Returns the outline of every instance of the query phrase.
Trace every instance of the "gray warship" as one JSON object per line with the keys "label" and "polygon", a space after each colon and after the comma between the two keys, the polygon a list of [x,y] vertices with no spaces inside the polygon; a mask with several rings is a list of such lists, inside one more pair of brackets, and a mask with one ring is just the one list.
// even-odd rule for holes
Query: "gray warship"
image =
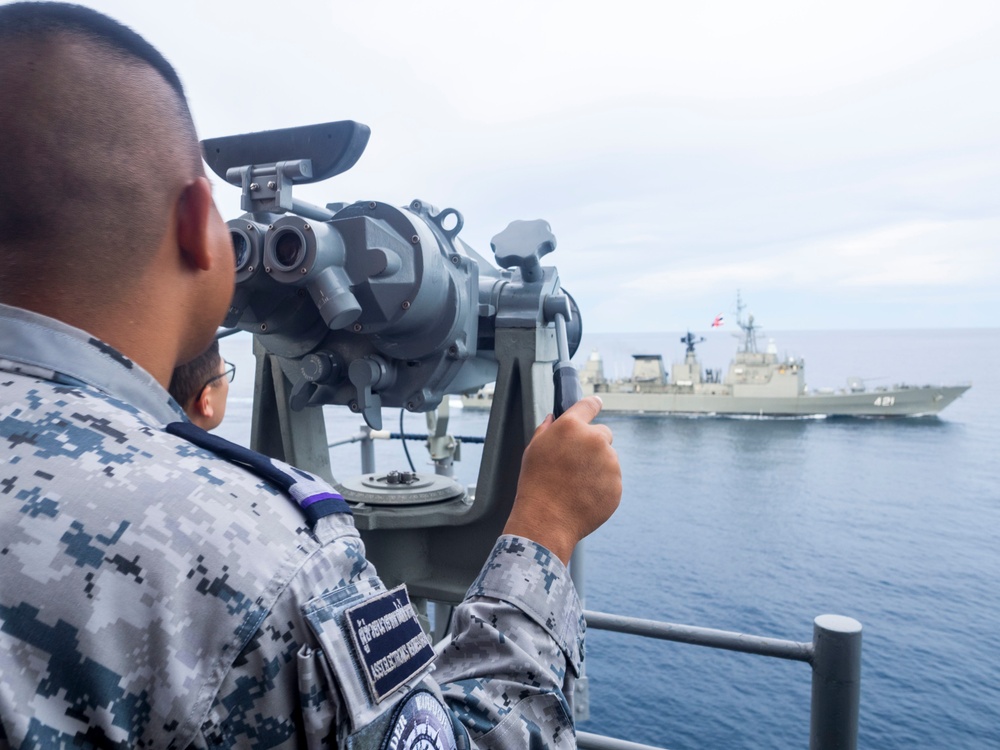
{"label": "gray warship", "polygon": [[635,354],[632,377],[622,380],[606,380],[600,355],[593,353],[580,374],[584,393],[600,395],[608,412],[625,412],[770,416],[888,417],[935,415],[968,390],[969,385],[931,386],[898,385],[868,389],[860,377],[849,378],[845,388],[812,390],[806,386],[804,360],[799,357],[780,358],[773,341],[761,352],[757,343],[759,328],[750,314],[744,320],[742,303],[737,301],[737,322],[742,332],[742,341],[724,377],[719,370],[703,370],[696,353],[696,345],[704,340],[688,332],[680,341],[687,346],[683,362],[673,363],[668,381],[661,355]]}
{"label": "gray warship", "polygon": [[[741,343],[724,376],[720,370],[703,370],[695,346],[705,340],[689,332],[680,340],[686,347],[684,359],[672,365],[668,378],[661,354],[634,354],[633,371],[630,378],[606,379],[600,354],[595,350],[579,373],[584,395],[600,395],[606,413],[629,413],[774,417],[915,417],[936,415],[969,389],[970,385],[898,385],[868,389],[861,377],[851,377],[843,389],[810,389],[806,384],[804,359],[797,357],[779,357],[773,341],[761,352],[757,342],[760,329],[751,314],[743,318],[743,304],[737,300],[737,323],[741,330]],[[464,408],[488,408],[492,397],[488,388],[462,400]]]}

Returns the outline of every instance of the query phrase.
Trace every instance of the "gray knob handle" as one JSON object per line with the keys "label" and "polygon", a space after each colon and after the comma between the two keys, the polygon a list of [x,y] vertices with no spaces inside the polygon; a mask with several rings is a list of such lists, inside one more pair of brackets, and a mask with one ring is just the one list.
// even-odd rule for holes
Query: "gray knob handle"
{"label": "gray knob handle", "polygon": [[381,396],[372,390],[380,383],[383,372],[379,364],[371,358],[367,358],[352,361],[348,369],[348,376],[356,391],[356,401],[350,405],[353,411],[361,412],[368,426],[379,431],[382,427],[381,408]]}
{"label": "gray knob handle", "polygon": [[493,237],[491,243],[498,265],[508,269],[515,267],[521,268],[523,280],[529,282],[541,281],[542,275],[540,258],[553,251],[556,245],[556,239],[546,221],[539,219],[534,220],[514,220],[502,231]]}

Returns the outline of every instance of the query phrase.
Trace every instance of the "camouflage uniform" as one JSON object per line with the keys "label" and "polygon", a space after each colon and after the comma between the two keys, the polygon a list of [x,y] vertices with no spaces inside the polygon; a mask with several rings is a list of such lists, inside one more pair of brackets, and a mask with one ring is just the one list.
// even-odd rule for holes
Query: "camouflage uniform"
{"label": "camouflage uniform", "polygon": [[549,551],[525,539],[502,536],[464,602],[454,613],[451,637],[433,652],[418,633],[404,590],[387,592],[366,557],[345,502],[315,478],[275,461],[230,456],[228,460],[189,441],[195,437],[181,410],[146,372],[102,342],[57,321],[0,304],[0,666],[0,747],[262,747],[481,748],[575,747],[569,700],[582,660],[583,620],[566,568]]}

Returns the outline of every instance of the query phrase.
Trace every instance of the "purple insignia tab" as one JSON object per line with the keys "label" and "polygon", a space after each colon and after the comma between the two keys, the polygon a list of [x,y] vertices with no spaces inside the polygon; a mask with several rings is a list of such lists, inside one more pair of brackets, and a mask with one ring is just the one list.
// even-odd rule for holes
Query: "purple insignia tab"
{"label": "purple insignia tab", "polygon": [[305,508],[316,502],[323,500],[330,499],[343,502],[344,498],[341,494],[333,492],[326,492],[309,496],[300,500],[300,506]]}

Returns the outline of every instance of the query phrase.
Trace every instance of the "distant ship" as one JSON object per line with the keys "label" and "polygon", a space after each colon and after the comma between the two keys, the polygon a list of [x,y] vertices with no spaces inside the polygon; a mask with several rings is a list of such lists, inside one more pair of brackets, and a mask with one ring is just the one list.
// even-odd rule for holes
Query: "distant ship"
{"label": "distant ship", "polygon": [[[632,376],[627,379],[607,380],[604,375],[602,358],[594,351],[580,374],[583,395],[597,394],[603,400],[605,413],[631,413],[758,416],[763,417],[904,417],[936,415],[969,389],[970,385],[899,385],[867,389],[861,377],[848,378],[847,388],[811,390],[806,387],[803,359],[796,357],[780,358],[772,341],[762,353],[757,346],[758,329],[752,315],[743,320],[742,307],[738,302],[738,324],[742,331],[742,342],[724,378],[719,370],[703,371],[694,347],[705,340],[689,332],[680,341],[687,346],[684,361],[673,364],[668,381],[661,354],[635,354]],[[490,408],[492,394],[488,388],[462,398],[464,408]]]}

